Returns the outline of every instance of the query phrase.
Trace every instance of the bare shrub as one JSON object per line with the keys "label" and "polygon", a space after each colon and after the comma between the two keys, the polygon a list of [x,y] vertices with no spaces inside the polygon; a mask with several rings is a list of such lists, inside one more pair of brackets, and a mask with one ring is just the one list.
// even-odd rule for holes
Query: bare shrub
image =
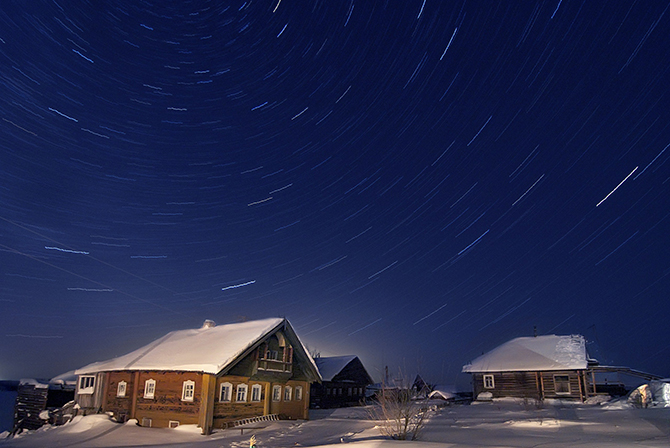
{"label": "bare shrub", "polygon": [[379,427],[381,434],[396,440],[417,440],[425,424],[428,411],[427,407],[424,402],[413,399],[413,392],[410,388],[404,387],[383,387],[377,395],[369,412],[372,419],[381,421]]}

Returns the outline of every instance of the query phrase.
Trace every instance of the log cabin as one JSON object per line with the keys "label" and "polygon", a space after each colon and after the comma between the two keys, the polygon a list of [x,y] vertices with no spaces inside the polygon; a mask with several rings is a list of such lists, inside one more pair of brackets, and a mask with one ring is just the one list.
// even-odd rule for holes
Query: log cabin
{"label": "log cabin", "polygon": [[472,373],[473,395],[476,400],[507,397],[528,398],[543,400],[547,398],[579,400],[583,401],[595,393],[590,363],[585,346],[585,338],[580,335],[559,336],[555,335],[522,337],[511,340],[482,355],[463,367],[462,372]]}
{"label": "log cabin", "polygon": [[366,387],[372,383],[372,379],[357,356],[320,357],[314,358],[322,378],[322,383],[312,383],[310,397],[310,408],[333,408],[358,405],[365,400]]}
{"label": "log cabin", "polygon": [[232,422],[244,419],[273,415],[287,419],[308,419],[310,383],[321,380],[316,365],[288,321],[282,318],[273,318],[218,326],[208,319],[201,328],[174,331],[128,354],[106,361],[90,364],[75,371],[78,378],[75,399],[82,413],[109,412],[119,423],[135,418],[139,425],[150,427],[175,427],[181,424],[197,424],[204,434],[210,434],[213,428],[224,428]]}

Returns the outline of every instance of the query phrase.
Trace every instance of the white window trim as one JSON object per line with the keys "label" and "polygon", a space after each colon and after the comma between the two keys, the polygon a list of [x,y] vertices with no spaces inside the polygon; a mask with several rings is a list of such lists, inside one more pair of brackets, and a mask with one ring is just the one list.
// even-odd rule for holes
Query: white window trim
{"label": "white window trim", "polygon": [[143,398],[148,399],[154,399],[155,397],[156,385],[156,380],[152,379],[149,379],[145,381]]}
{"label": "white window trim", "polygon": [[[78,386],[79,390],[78,391],[79,394],[93,394],[95,387],[95,375],[83,375],[79,377]],[[82,387],[82,385],[86,385],[86,387]]]}
{"label": "white window trim", "polygon": [[120,381],[117,386],[117,392],[116,396],[119,398],[122,398],[126,396],[127,386],[127,382],[125,381]]}
{"label": "white window trim", "polygon": [[168,427],[171,428],[177,428],[180,424],[180,422],[178,421],[173,420],[169,420]]}
{"label": "white window trim", "polygon": [[282,387],[279,385],[274,385],[273,388],[272,401],[276,402],[280,402],[281,401]]}
{"label": "white window trim", "polygon": [[[219,401],[222,402],[231,402],[232,400],[232,396],[233,386],[232,384],[228,382],[223,382],[225,383],[221,383],[219,390]],[[222,391],[223,393],[224,388],[227,388],[227,394],[224,396],[222,396]]]}
{"label": "white window trim", "polygon": [[182,393],[182,398],[181,396],[182,401],[192,402],[194,401],[195,389],[195,381],[189,380],[183,382]]}
{"label": "white window trim", "polygon": [[[254,402],[259,402],[261,401],[262,393],[262,386],[259,384],[254,384],[251,389],[251,401]],[[254,397],[254,396],[257,390],[257,398]]]}
{"label": "white window trim", "polygon": [[[485,374],[487,375],[483,375],[483,380],[484,388],[487,389],[495,389],[495,384],[494,375],[490,374]],[[490,386],[489,383],[487,380],[490,380]]]}
{"label": "white window trim", "polygon": [[302,400],[303,388],[302,386],[296,386],[295,391],[295,399],[296,401],[300,401]]}
{"label": "white window trim", "polygon": [[285,386],[284,389],[284,401],[291,401],[292,397],[292,387],[290,386]]}
{"label": "white window trim", "polygon": [[[236,390],[236,402],[247,402],[248,398],[248,385],[246,384],[238,384]],[[240,395],[241,391],[243,395],[243,397],[244,398],[240,399]]]}

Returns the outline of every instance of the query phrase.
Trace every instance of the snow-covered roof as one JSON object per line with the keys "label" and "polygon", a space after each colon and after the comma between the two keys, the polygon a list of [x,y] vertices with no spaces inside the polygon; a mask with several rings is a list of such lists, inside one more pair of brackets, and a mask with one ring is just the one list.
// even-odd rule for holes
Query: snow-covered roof
{"label": "snow-covered roof", "polygon": [[352,361],[357,358],[355,355],[350,355],[346,356],[326,357],[319,357],[314,359],[323,380],[326,381],[332,381],[335,376],[339,373]]}
{"label": "snow-covered roof", "polygon": [[[155,341],[128,354],[109,360],[90,364],[75,371],[77,375],[88,374],[104,371],[129,370],[163,370],[194,371],[213,374],[217,374],[265,337],[284,324],[291,326],[284,318],[270,318],[260,320],[194,329],[174,331]],[[304,346],[300,347],[306,352]]]}
{"label": "snow-covered roof", "polygon": [[462,371],[471,373],[476,372],[532,371],[565,370],[585,369],[587,365],[587,357],[584,337],[580,335],[559,336],[554,334],[534,337],[522,337],[511,340],[482,355],[463,367]]}

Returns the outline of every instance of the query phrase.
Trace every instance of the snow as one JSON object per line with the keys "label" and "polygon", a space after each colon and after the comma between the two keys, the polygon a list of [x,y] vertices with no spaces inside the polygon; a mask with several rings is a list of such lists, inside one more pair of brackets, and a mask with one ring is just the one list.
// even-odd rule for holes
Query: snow
{"label": "snow", "polygon": [[480,372],[531,371],[564,370],[572,370],[585,369],[587,365],[587,357],[584,337],[580,335],[559,336],[555,335],[547,335],[534,337],[522,337],[511,340],[484,354],[463,367],[462,371],[467,373]]}
{"label": "snow", "polygon": [[[473,405],[453,405],[443,407],[432,413],[419,441],[411,442],[391,441],[382,437],[376,427],[381,422],[370,419],[369,408],[363,407],[310,411],[310,421],[275,421],[261,427],[255,425],[245,428],[243,434],[240,428],[220,430],[209,436],[201,436],[199,430],[192,425],[185,425],[174,429],[137,427],[134,421],[123,424],[114,423],[104,414],[79,417],[61,427],[47,427],[9,439],[0,441],[0,448],[28,448],[52,446],[123,447],[150,446],[155,447],[248,448],[250,435],[256,436],[258,448],[293,448],[303,446],[330,448],[347,444],[354,448],[440,448],[507,447],[529,448],[535,446],[558,448],[587,447],[591,448],[666,447],[670,445],[670,408],[637,409],[627,405],[625,400],[617,401],[613,406],[576,404],[557,401],[542,403],[508,399]],[[441,400],[430,404],[445,405]]]}
{"label": "snow", "polygon": [[283,318],[271,318],[267,319],[196,329],[174,331],[155,341],[128,354],[109,360],[90,364],[75,371],[76,375],[89,374],[104,371],[129,370],[168,370],[193,371],[216,374],[226,367],[266,335],[284,323],[291,325]]}
{"label": "snow", "polygon": [[319,357],[314,360],[324,381],[332,381],[333,377],[339,373],[352,361],[357,357],[353,355],[347,356],[325,357]]}

